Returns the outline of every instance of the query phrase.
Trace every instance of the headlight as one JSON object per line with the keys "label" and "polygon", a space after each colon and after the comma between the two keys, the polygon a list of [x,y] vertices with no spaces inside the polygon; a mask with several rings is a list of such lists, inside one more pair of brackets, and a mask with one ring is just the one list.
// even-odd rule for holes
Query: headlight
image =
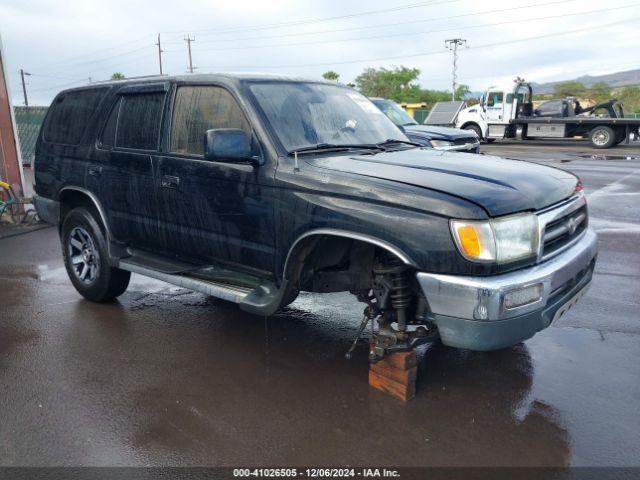
{"label": "headlight", "polygon": [[430,143],[433,148],[443,147],[447,147],[453,145],[453,143],[449,141],[443,140],[430,140]]}
{"label": "headlight", "polygon": [[539,228],[538,217],[533,214],[520,214],[484,221],[451,220],[451,229],[458,249],[465,258],[473,262],[494,263],[507,263],[536,255],[539,247]]}

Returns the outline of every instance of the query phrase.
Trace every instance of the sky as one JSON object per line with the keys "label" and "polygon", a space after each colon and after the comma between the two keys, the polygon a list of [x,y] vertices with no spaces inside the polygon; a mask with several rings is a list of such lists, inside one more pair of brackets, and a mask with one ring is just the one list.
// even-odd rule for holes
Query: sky
{"label": "sky", "polygon": [[511,83],[516,75],[538,83],[640,68],[640,0],[483,0],[369,0],[365,2],[352,0],[162,0],[146,1],[124,0],[0,0],[0,30],[13,104],[23,103],[19,69],[25,69],[29,104],[48,105],[59,90],[107,79],[116,71],[128,77],[159,74],[157,35],[161,36],[163,70],[165,74],[186,74],[188,65],[187,36],[196,40],[191,43],[195,73],[232,72],[263,72],[318,78],[328,69],[338,72],[342,83],[352,82],[366,67],[407,66],[421,70],[420,83],[424,88],[451,89],[452,54],[445,46],[445,39],[465,38],[468,46],[459,49],[458,82],[469,85],[473,91],[482,91],[490,85]]}

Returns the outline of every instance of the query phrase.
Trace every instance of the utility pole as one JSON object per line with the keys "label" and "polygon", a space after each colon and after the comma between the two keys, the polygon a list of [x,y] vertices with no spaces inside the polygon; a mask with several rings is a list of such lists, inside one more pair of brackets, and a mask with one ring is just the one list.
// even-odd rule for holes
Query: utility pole
{"label": "utility pole", "polygon": [[445,47],[453,52],[453,65],[452,88],[452,101],[455,101],[455,96],[457,84],[457,65],[458,53],[457,55],[458,46],[466,46],[466,40],[461,38],[456,38],[445,40]]}
{"label": "utility pole", "polygon": [[26,72],[22,69],[20,69],[20,72],[22,85],[24,100],[24,105],[28,107],[28,101],[26,87],[25,80],[24,76],[31,76],[31,74],[27,72]]}
{"label": "utility pole", "polygon": [[190,35],[183,39],[186,41],[188,45],[189,65],[188,69],[190,73],[193,73],[194,68],[192,63],[191,42],[195,42],[195,38],[191,38]]}
{"label": "utility pole", "polygon": [[157,38],[157,42],[156,44],[158,48],[158,51],[159,67],[161,77],[163,75],[162,62],[162,55],[163,51],[161,48],[160,32],[159,34],[158,32]]}

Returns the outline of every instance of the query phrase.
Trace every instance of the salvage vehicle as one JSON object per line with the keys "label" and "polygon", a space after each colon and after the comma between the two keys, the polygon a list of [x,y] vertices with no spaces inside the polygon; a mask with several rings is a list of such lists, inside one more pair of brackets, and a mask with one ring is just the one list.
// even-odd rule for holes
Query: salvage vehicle
{"label": "salvage vehicle", "polygon": [[437,150],[456,151],[471,153],[480,153],[480,142],[476,134],[472,131],[447,127],[423,125],[415,121],[402,107],[392,100],[380,98],[369,98],[390,120],[403,130],[403,131],[410,140],[423,146],[433,148]]}
{"label": "salvage vehicle", "polygon": [[479,163],[471,155],[416,147],[372,102],[356,91],[333,83],[272,76],[219,74],[145,78],[110,82],[62,91],[54,99],[38,139],[35,160],[35,205],[40,217],[59,227],[64,263],[72,284],[83,297],[96,302],[110,301],[127,290],[131,271],[238,304],[242,310],[267,317],[295,300],[299,292],[350,292],[366,305],[361,327],[377,324],[370,354],[371,361],[439,337],[445,345],[475,350],[501,349],[526,340],[561,316],[584,293],[591,280],[597,253],[597,236],[588,226],[587,202],[578,178],[568,172],[536,164],[487,156]]}
{"label": "salvage vehicle", "polygon": [[532,86],[526,82],[519,82],[507,87],[492,86],[488,88],[478,104],[462,109],[452,120],[456,127],[473,131],[483,140],[490,141],[498,139],[513,139],[518,141],[530,139],[588,138],[593,148],[606,149],[640,134],[640,119],[625,118],[622,106],[616,99],[587,109],[579,108],[578,112],[566,101],[560,100],[547,102],[545,106],[534,110]]}

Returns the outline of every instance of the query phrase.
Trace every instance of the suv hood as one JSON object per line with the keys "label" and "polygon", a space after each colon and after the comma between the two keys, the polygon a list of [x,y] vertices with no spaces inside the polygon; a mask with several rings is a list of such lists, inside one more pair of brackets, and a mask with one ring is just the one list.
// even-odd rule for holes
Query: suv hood
{"label": "suv hood", "polygon": [[430,139],[446,140],[469,139],[477,140],[476,136],[473,132],[455,128],[425,125],[408,125],[403,127],[407,134],[412,134]]}
{"label": "suv hood", "polygon": [[454,195],[483,207],[492,217],[524,211],[536,211],[572,196],[579,181],[573,174],[558,169],[523,161],[505,159],[493,156],[458,153],[417,148],[413,149],[369,155],[318,157],[307,160],[309,164],[321,168],[393,181]]}

